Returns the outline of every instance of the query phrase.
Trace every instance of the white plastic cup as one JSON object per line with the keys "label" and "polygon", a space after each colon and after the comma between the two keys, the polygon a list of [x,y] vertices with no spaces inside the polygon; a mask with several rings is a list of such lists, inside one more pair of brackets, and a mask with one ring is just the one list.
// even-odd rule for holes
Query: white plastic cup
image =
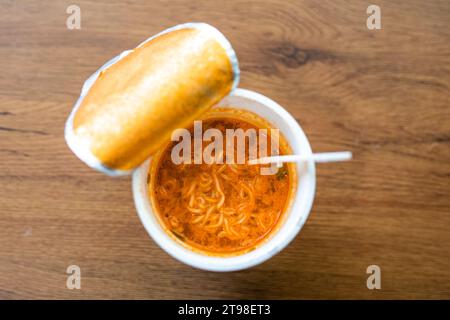
{"label": "white plastic cup", "polygon": [[[297,186],[292,204],[284,214],[286,215],[281,225],[268,240],[259,245],[255,250],[235,256],[211,256],[192,251],[176,241],[164,230],[150,204],[147,180],[148,171],[152,159],[150,158],[137,169],[133,174],[132,182],[134,199],[138,214],[145,228],[154,241],[171,256],[184,263],[193,267],[205,270],[221,272],[242,270],[259,264],[269,259],[286,247],[296,236],[300,231],[309,215],[314,200],[316,178],[315,173],[315,165],[313,160],[296,163],[297,175]],[[243,89],[238,89],[218,103],[215,107],[232,107],[252,112],[267,120],[274,128],[278,128],[291,148],[293,153],[306,155],[313,154],[308,139],[297,122],[287,111],[274,101],[262,95],[252,91]]]}

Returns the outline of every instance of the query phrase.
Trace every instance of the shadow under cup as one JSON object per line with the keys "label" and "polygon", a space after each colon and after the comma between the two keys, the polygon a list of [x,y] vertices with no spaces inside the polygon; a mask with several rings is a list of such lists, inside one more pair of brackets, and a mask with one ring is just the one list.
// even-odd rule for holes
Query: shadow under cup
{"label": "shadow under cup", "polygon": [[[245,269],[261,263],[278,253],[292,241],[305,223],[311,209],[315,192],[315,166],[312,160],[295,164],[297,173],[296,189],[293,194],[291,204],[286,210],[284,217],[279,226],[268,239],[264,241],[253,250],[236,256],[212,256],[193,251],[179,243],[169,235],[160,221],[150,202],[147,180],[147,176],[152,159],[150,158],[133,173],[133,195],[138,214],[146,230],[157,244],[173,257],[186,264],[200,269],[212,271],[233,271]],[[313,154],[310,145],[304,133],[294,118],[284,109],[274,101],[262,95],[252,91],[237,88],[233,93],[222,100],[215,107],[227,108],[231,106],[235,108],[252,112],[269,122],[274,128],[278,128],[290,147],[293,153],[306,155]]]}

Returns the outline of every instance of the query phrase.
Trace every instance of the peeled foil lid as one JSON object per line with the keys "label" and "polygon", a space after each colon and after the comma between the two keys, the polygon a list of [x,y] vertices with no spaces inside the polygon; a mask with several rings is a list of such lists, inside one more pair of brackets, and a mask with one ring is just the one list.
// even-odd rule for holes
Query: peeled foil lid
{"label": "peeled foil lid", "polygon": [[160,33],[147,39],[134,49],[123,52],[106,63],[85,81],[80,95],[67,120],[65,130],[65,139],[70,148],[81,160],[94,169],[112,176],[125,175],[129,174],[168,141],[174,130],[186,127],[237,87],[240,73],[236,55],[230,43],[220,31],[206,23],[187,23],[167,29]]}

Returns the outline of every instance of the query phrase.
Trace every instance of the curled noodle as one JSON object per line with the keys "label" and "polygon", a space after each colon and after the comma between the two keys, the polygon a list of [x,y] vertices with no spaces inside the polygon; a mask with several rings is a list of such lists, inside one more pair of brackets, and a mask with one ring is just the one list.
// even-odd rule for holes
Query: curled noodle
{"label": "curled noodle", "polygon": [[[270,232],[279,219],[288,195],[289,179],[282,181],[273,176],[260,176],[260,165],[253,166],[231,163],[216,163],[195,165],[173,165],[170,160],[170,147],[164,153],[157,171],[158,183],[155,187],[155,194],[160,212],[169,230],[176,232],[177,237],[190,244],[208,250],[217,252],[239,250],[250,246],[261,239]],[[223,152],[219,152],[215,159],[223,157]]]}

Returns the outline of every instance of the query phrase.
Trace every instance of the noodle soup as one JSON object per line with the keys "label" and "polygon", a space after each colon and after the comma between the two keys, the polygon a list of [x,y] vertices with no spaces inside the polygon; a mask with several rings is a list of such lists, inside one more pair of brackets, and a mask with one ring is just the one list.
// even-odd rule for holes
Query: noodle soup
{"label": "noodle soup", "polygon": [[[171,154],[176,142],[171,142],[154,156],[149,172],[148,180],[151,202],[160,222],[168,234],[188,248],[209,255],[239,255],[254,249],[270,237],[278,227],[290,203],[295,186],[296,176],[295,167],[290,164],[284,164],[272,175],[261,175],[261,165],[226,163],[198,164],[174,163]],[[202,127],[203,132],[210,128],[218,129],[225,136],[226,129],[253,129],[270,128],[268,123],[250,112],[233,109],[216,109],[203,118]],[[288,154],[290,150],[284,138],[279,136],[279,154]],[[245,140],[245,160],[249,158],[250,142]],[[224,145],[223,150],[214,156],[224,158],[228,155]],[[270,149],[271,140],[269,135],[266,148]],[[203,142],[203,147],[207,146],[209,142]],[[263,145],[258,144],[258,150]],[[193,126],[189,131],[193,133]],[[190,156],[194,158],[194,151]]]}

